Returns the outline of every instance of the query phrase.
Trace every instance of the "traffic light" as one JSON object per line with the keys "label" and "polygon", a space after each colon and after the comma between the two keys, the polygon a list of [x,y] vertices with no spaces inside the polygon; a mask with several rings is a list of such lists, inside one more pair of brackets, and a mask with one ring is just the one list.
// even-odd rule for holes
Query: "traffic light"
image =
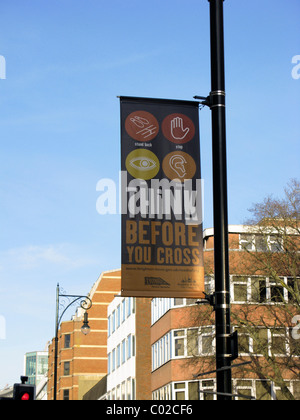
{"label": "traffic light", "polygon": [[35,386],[31,385],[27,385],[26,383],[28,379],[27,377],[21,377],[22,384],[16,384],[14,385],[13,396],[13,400],[22,401],[31,401],[35,400]]}

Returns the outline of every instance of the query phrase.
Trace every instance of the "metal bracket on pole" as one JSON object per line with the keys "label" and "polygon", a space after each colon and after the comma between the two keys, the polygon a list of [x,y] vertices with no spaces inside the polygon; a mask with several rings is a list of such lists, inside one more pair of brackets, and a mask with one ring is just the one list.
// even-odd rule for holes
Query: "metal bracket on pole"
{"label": "metal bracket on pole", "polygon": [[199,96],[194,96],[194,99],[197,100],[201,101],[200,104],[204,106],[208,106],[212,111],[213,108],[220,107],[224,107],[225,109],[225,99],[226,95],[225,91],[219,90],[215,91],[210,92],[209,96],[205,97]]}
{"label": "metal bracket on pole", "polygon": [[215,311],[215,294],[211,294],[211,295],[204,293],[205,297],[205,299],[204,300],[200,300],[196,302],[199,305],[208,304],[214,308]]}
{"label": "metal bracket on pole", "polygon": [[194,96],[194,99],[197,100],[201,101],[200,103],[201,105],[211,107],[211,97],[210,95],[206,97],[200,96]]}
{"label": "metal bracket on pole", "polygon": [[209,295],[205,293],[205,297],[208,302],[209,302],[210,306],[212,306],[215,311],[216,300],[216,297],[214,293]]}

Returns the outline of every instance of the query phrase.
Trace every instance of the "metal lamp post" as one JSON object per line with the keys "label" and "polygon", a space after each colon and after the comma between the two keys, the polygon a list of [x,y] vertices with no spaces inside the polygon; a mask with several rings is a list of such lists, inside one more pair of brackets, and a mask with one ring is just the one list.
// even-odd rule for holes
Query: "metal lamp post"
{"label": "metal lamp post", "polygon": [[225,71],[224,30],[223,2],[226,0],[208,0],[210,4],[210,28],[211,50],[211,92],[208,98],[196,96],[193,98],[203,100],[202,105],[210,107],[212,114],[213,187],[214,207],[214,245],[215,267],[215,293],[209,299],[209,303],[214,307],[216,316],[216,366],[217,380],[217,395],[219,400],[232,400],[232,385],[231,362],[238,357],[238,339],[237,334],[231,334],[230,299],[229,245],[228,236],[228,207],[227,174],[226,130]]}
{"label": "metal lamp post", "polygon": [[[57,381],[58,359],[58,334],[60,325],[63,317],[66,312],[72,305],[78,301],[80,301],[80,307],[86,311],[84,315],[84,321],[80,331],[85,335],[88,335],[90,331],[90,327],[88,321],[88,315],[87,311],[92,308],[92,303],[91,299],[87,296],[69,295],[64,294],[60,294],[60,288],[58,283],[56,294],[56,310],[55,345],[54,368],[54,393],[53,398],[55,402],[57,399]],[[60,298],[64,298],[73,299],[67,306],[63,311],[61,315],[59,313],[60,302]]]}
{"label": "metal lamp post", "polygon": [[210,96],[210,106],[212,113],[213,161],[214,207],[214,232],[215,254],[215,302],[216,324],[216,354],[217,376],[217,385],[218,399],[223,400],[231,400],[232,389],[231,368],[231,363],[233,356],[231,351],[230,298],[230,291],[228,229],[227,167],[226,146],[226,121],[225,88],[224,31],[223,4],[223,0],[209,0],[210,6],[211,50],[211,82],[212,88]]}

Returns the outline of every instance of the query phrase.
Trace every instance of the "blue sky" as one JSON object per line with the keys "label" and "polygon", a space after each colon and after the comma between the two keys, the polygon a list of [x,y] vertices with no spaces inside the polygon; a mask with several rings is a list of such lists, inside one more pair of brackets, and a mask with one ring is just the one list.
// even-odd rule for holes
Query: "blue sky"
{"label": "blue sky", "polygon": [[[6,325],[5,339],[0,339],[0,387],[17,382],[23,371],[23,353],[43,349],[54,333],[55,304],[55,288],[58,281],[69,294],[83,294],[88,292],[102,271],[120,267],[120,216],[99,216],[96,210],[97,183],[102,177],[118,180],[120,156],[119,95],[182,99],[191,100],[194,95],[208,96],[210,87],[209,3],[205,0],[113,0],[109,2],[101,0],[12,0],[0,3],[0,55],[6,59],[6,80],[0,80],[0,321]],[[299,177],[300,81],[292,78],[292,58],[300,53],[300,0],[226,0],[224,4],[225,16],[229,223],[240,224],[248,217],[248,209],[269,194],[280,195],[290,178]],[[201,127],[202,176],[205,181],[205,227],[211,227],[213,218],[212,207],[211,120],[209,108],[200,112]]]}

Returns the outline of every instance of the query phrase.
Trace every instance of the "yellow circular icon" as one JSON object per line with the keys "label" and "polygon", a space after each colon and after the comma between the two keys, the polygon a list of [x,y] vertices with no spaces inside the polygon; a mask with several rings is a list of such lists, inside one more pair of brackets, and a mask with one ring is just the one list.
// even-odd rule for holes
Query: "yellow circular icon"
{"label": "yellow circular icon", "polygon": [[149,180],[154,178],[158,173],[160,169],[160,162],[156,155],[152,152],[148,150],[144,149],[136,149],[127,156],[126,162],[126,166],[127,170],[134,178],[138,179]]}

